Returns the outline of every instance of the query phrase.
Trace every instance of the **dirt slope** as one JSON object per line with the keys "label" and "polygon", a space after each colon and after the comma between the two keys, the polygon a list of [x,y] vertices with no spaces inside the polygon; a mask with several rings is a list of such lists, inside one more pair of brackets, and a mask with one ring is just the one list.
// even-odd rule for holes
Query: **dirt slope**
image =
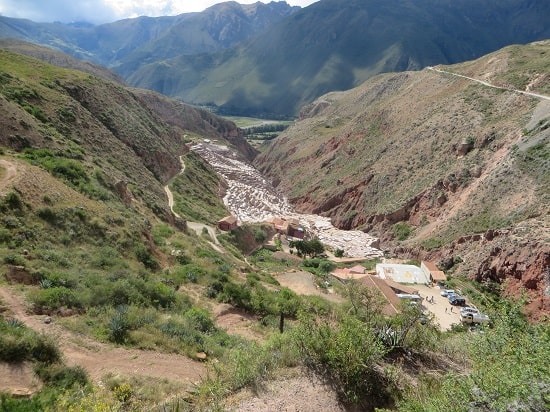
{"label": "dirt slope", "polygon": [[[97,383],[101,382],[102,377],[109,373],[116,375],[129,376],[136,375],[164,379],[181,383],[191,388],[194,383],[198,383],[206,374],[205,365],[183,356],[133,349],[128,349],[94,341],[87,337],[73,333],[56,323],[56,317],[50,325],[44,322],[44,316],[28,314],[27,305],[23,298],[11,287],[0,286],[0,298],[4,303],[12,317],[22,321],[27,327],[55,338],[61,348],[66,364],[82,366],[89,374],[92,380]],[[8,388],[0,387],[0,390]],[[22,368],[21,373],[25,373]]]}

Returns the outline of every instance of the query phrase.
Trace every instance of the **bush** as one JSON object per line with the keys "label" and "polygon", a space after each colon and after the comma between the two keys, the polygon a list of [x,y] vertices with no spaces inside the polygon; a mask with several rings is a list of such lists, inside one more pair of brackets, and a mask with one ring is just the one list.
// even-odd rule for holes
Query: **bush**
{"label": "bush", "polygon": [[366,400],[372,405],[383,406],[389,403],[390,397],[385,388],[385,382],[375,366],[381,360],[385,352],[373,329],[353,316],[345,316],[336,323],[319,322],[312,318],[302,317],[299,327],[295,329],[294,335],[303,356],[306,362],[325,371],[336,386],[341,395],[349,402],[361,405],[361,401]]}
{"label": "bush", "polygon": [[138,245],[135,249],[135,254],[137,259],[147,268],[153,270],[157,270],[160,266],[159,264],[150,252],[142,245]]}
{"label": "bush", "polygon": [[59,389],[69,389],[75,386],[85,386],[89,384],[89,380],[86,370],[79,366],[73,366],[69,367],[62,365],[40,365],[34,370],[37,374],[47,385],[55,387]]}
{"label": "bush", "polygon": [[344,256],[344,250],[339,248],[335,250],[334,255],[335,257],[340,258]]}
{"label": "bush", "polygon": [[213,320],[208,312],[204,310],[196,308],[192,308],[185,313],[184,317],[189,323],[192,328],[202,333],[212,333],[216,328]]}
{"label": "bush", "polygon": [[25,261],[24,257],[19,254],[13,254],[13,253],[4,257],[4,263],[17,266],[25,266],[26,261]]}
{"label": "bush", "polygon": [[128,311],[127,307],[118,307],[114,315],[109,323],[109,340],[119,344],[124,343],[127,339],[130,328],[130,324],[128,318]]}
{"label": "bush", "polygon": [[7,207],[12,210],[22,210],[23,206],[23,202],[20,197],[16,192],[9,192],[4,199],[4,202]]}
{"label": "bush", "polygon": [[56,225],[63,221],[62,217],[58,215],[58,213],[54,210],[48,207],[46,207],[38,209],[37,214],[38,217],[52,225]]}
{"label": "bush", "polygon": [[407,223],[404,223],[400,222],[393,225],[392,230],[393,237],[400,241],[404,241],[405,240],[409,237],[413,230]]}
{"label": "bush", "polygon": [[81,308],[81,303],[73,290],[65,287],[51,287],[51,288],[35,290],[31,292],[30,297],[35,309],[35,312],[40,313],[46,312],[49,310],[57,309],[61,307],[74,308]]}
{"label": "bush", "polygon": [[48,364],[58,362],[61,358],[61,353],[53,341],[47,336],[38,334],[32,330],[25,327],[21,322],[0,320],[0,360],[4,362],[15,363],[21,362],[27,360],[33,360],[43,362]]}

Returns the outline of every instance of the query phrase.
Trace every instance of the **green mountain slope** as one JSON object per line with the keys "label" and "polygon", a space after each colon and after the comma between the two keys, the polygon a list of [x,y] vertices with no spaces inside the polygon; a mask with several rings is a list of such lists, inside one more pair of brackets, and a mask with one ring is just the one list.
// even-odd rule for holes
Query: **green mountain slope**
{"label": "green mountain slope", "polygon": [[209,55],[180,56],[170,60],[145,64],[127,77],[130,83],[198,104],[213,104],[222,112],[233,114],[284,116],[296,115],[302,105],[329,91],[350,89],[378,73],[419,69],[428,65],[441,63],[446,64],[472,59],[512,43],[524,43],[550,37],[550,29],[546,23],[546,16],[550,14],[550,6],[547,1],[474,1],[470,0],[448,1],[430,0],[414,1],[392,0],[386,1],[370,0],[364,1],[322,0],[293,14],[240,47]]}
{"label": "green mountain slope", "polygon": [[[278,137],[255,161],[256,166],[270,177],[290,198],[299,210],[330,216],[335,224],[344,228],[362,228],[381,237],[382,247],[415,256],[427,256],[458,264],[457,272],[481,279],[499,281],[512,278],[509,284],[516,292],[519,284],[528,285],[540,299],[544,289],[543,268],[549,263],[548,248],[550,191],[548,153],[549,141],[550,101],[488,87],[464,78],[426,69],[419,72],[380,75],[347,92],[329,93],[302,109],[302,118]],[[439,66],[444,70],[494,83],[502,87],[530,91],[549,96],[550,43],[546,41],[523,46],[511,46],[475,61],[452,66]],[[497,232],[501,235],[498,241],[486,242],[486,237],[493,239]]]}
{"label": "green mountain slope", "polygon": [[49,46],[114,69],[136,87],[151,89],[193,104],[214,106],[220,113],[269,117],[292,117],[298,114],[300,108],[326,92],[352,88],[378,73],[418,69],[435,64],[450,64],[475,58],[510,44],[522,44],[550,37],[546,16],[550,15],[550,6],[546,0],[508,0],[504,1],[442,0],[321,0],[303,9],[298,9],[283,2],[259,3],[244,6],[234,2],[220,3],[200,13],[189,13],[171,17],[129,19],[94,27],[76,27],[59,24],[39,24],[28,21],[0,17],[0,36],[17,38]]}
{"label": "green mountain slope", "polygon": [[150,62],[161,61],[178,55],[211,52],[232,46],[263,30],[298,9],[284,2],[260,3],[249,5],[242,5],[235,2],[225,2],[213,6],[200,13],[185,13],[178,16],[150,17],[140,17],[97,26],[75,26],[58,23],[35,23],[31,21],[0,16],[0,38],[14,38],[51,47],[79,58],[93,61],[107,67],[116,67],[121,74],[127,76],[139,66]]}

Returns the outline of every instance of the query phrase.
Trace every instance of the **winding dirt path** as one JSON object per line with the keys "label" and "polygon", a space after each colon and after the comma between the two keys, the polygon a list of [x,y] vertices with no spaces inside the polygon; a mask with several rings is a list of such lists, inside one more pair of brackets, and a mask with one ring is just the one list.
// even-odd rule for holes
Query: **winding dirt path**
{"label": "winding dirt path", "polygon": [[[216,235],[216,230],[212,226],[197,222],[187,221],[187,226],[192,229],[200,236],[205,227],[213,241],[214,242],[209,242],[214,249],[221,253],[225,253],[225,251],[220,247],[220,243]],[[167,184],[164,188],[168,200],[168,204],[171,211],[176,217],[181,218],[174,210],[174,199],[173,194]],[[182,167],[179,174],[183,174],[185,171],[185,163],[182,156],[180,156],[180,162]]]}
{"label": "winding dirt path", "polygon": [[13,162],[4,159],[0,159],[0,193],[9,185],[14,181],[17,174],[17,165]]}
{"label": "winding dirt path", "polygon": [[[0,298],[11,313],[11,316],[21,321],[29,328],[52,337],[58,344],[64,356],[66,364],[73,366],[77,365],[85,368],[94,382],[100,383],[103,376],[109,373],[116,375],[131,376],[136,375],[161,379],[167,379],[181,384],[187,388],[199,382],[206,374],[206,369],[204,364],[180,355],[133,349],[128,349],[95,341],[84,335],[79,335],[64,328],[56,323],[54,318],[51,324],[46,324],[43,316],[28,314],[27,309],[27,302],[10,287],[0,286]],[[0,387],[1,391],[9,388]]]}
{"label": "winding dirt path", "polygon": [[426,69],[441,73],[448,74],[457,77],[463,78],[483,85],[491,88],[513,92],[533,97],[541,99],[550,101],[550,96],[547,96],[535,93],[514,89],[505,87],[497,86],[488,82],[478,79],[470,77],[464,75],[443,70],[436,67],[431,67],[431,66]]}

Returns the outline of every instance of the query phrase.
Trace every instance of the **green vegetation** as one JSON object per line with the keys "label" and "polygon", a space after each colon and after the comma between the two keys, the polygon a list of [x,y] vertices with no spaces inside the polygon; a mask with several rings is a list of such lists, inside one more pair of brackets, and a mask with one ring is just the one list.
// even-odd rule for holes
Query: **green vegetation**
{"label": "green vegetation", "polygon": [[[269,225],[248,224],[219,236],[221,246],[212,247],[209,233],[199,235],[172,224],[162,186],[170,177],[165,170],[176,170],[180,133],[167,127],[119,86],[26,59],[18,64],[13,55],[0,50],[0,90],[16,113],[7,120],[6,130],[25,130],[25,139],[13,137],[2,156],[17,172],[2,167],[1,175],[7,182],[0,201],[0,261],[4,263],[7,278],[25,297],[34,315],[54,314],[56,326],[109,346],[171,353],[204,360],[208,373],[189,395],[185,386],[168,381],[110,375],[102,379],[103,388],[91,385],[83,368],[62,365],[63,354],[49,336],[38,334],[8,316],[9,307],[0,312],[0,361],[14,365],[30,363],[44,387],[29,400],[0,395],[0,411],[85,410],[223,410],[227,396],[244,387],[255,388],[295,367],[317,373],[331,383],[341,399],[357,411],[384,408],[404,410],[545,410],[550,406],[549,327],[546,319],[532,325],[520,314],[521,302],[509,302],[493,294],[494,284],[480,286],[453,275],[448,285],[459,287],[494,320],[490,327],[469,331],[461,325],[442,333],[432,319],[413,305],[403,305],[397,315],[386,316],[380,294],[357,283],[333,285],[337,295],[330,301],[320,296],[302,296],[278,283],[278,273],[306,271],[322,291],[331,283],[328,274],[337,266],[323,255],[324,245],[317,239],[292,242],[294,257],[260,248],[274,234]],[[333,202],[349,193],[375,200],[378,189],[388,211],[396,211],[429,180],[411,183],[410,175],[426,158],[413,163],[425,151],[407,146],[408,160],[393,155],[390,168],[378,171],[373,159],[400,144],[379,139],[392,125],[385,111],[379,108],[362,117],[364,125],[344,138],[344,156],[323,158],[333,147],[312,147],[305,141],[297,150],[328,167],[338,168],[338,176],[315,176],[332,191],[326,201]],[[213,224],[228,213],[219,198],[224,183],[195,153],[185,154],[185,171],[171,180],[176,212],[185,218]],[[496,183],[524,172],[544,190],[548,166],[547,142],[531,131],[513,152],[517,170],[498,172],[486,178],[500,204]],[[440,247],[460,234],[507,226],[531,212],[529,208],[514,215],[494,214],[494,203],[481,199],[486,208],[467,216],[459,214],[448,228],[432,234],[422,245],[428,249]],[[476,165],[482,156],[474,148],[456,169],[443,162],[429,172],[438,180],[427,185],[439,194],[445,185],[468,185],[472,176],[462,171]],[[224,331],[213,312],[222,307],[237,310],[249,319],[253,340]],[[317,127],[328,140],[344,129],[340,120],[325,120]],[[413,227],[399,222],[391,228],[395,239],[410,239]],[[454,143],[435,138],[426,147],[442,146],[451,154]],[[365,217],[360,206],[347,213],[347,222]],[[356,188],[343,179],[356,173],[365,184]],[[479,113],[486,115],[498,107],[482,100]],[[387,190],[391,175],[399,180],[393,191]],[[356,163],[349,160],[364,149],[367,154]],[[409,126],[419,132],[431,119]],[[320,78],[330,78],[330,66],[319,73]],[[377,259],[363,264],[372,271]],[[365,176],[363,171],[372,167],[373,175]],[[438,135],[431,127],[428,135]]]}
{"label": "green vegetation", "polygon": [[406,223],[399,222],[399,223],[394,224],[392,227],[392,233],[394,237],[395,238],[400,241],[402,241],[406,240],[410,236],[413,231],[413,228]]}
{"label": "green vegetation", "polygon": [[297,252],[298,256],[310,256],[312,257],[316,255],[322,254],[325,250],[324,245],[320,242],[318,238],[316,238],[309,240],[303,240],[291,241],[289,244],[290,248],[295,248]]}
{"label": "green vegetation", "polygon": [[513,407],[522,410],[546,410],[550,405],[550,390],[547,384],[550,374],[550,368],[546,360],[550,353],[549,327],[546,323],[536,325],[530,324],[524,319],[519,309],[519,305],[501,302],[493,329],[485,329],[483,333],[468,334],[464,336],[463,351],[471,363],[470,373],[466,374],[447,373],[442,379],[436,380],[427,375],[421,377],[418,386],[406,394],[403,400],[398,404],[399,410],[407,411],[434,410],[462,411],[466,407],[483,408],[487,410],[508,410]]}
{"label": "green vegetation", "polygon": [[176,176],[170,183],[170,187],[173,193],[174,199],[174,211],[188,220],[213,224],[216,224],[218,220],[229,214],[222,201],[219,196],[222,183],[216,172],[197,155],[193,152],[189,152],[182,157],[185,164],[185,172]]}

